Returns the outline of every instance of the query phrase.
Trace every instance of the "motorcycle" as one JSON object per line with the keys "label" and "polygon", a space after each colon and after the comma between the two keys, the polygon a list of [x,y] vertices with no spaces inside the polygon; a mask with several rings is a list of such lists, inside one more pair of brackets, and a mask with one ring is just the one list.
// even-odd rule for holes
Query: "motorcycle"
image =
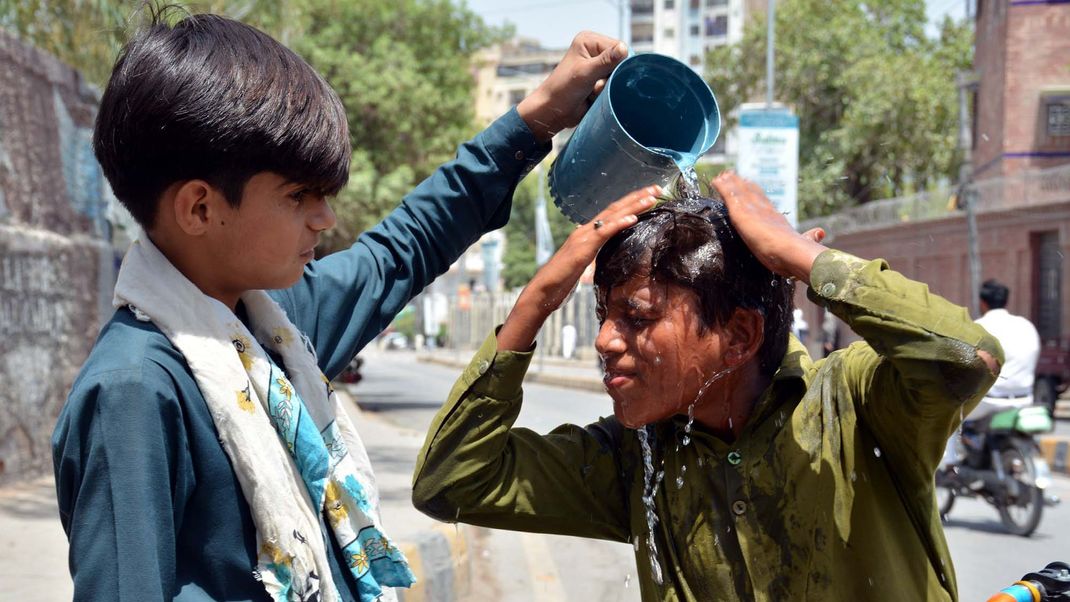
{"label": "motorcycle", "polygon": [[1051,562],[1042,570],[1026,574],[1018,581],[989,598],[988,602],[1070,602],[1070,564],[1062,562]]}
{"label": "motorcycle", "polygon": [[339,375],[338,378],[341,382],[349,384],[355,384],[360,382],[363,377],[360,371],[364,361],[361,357],[357,356],[345,367]]}
{"label": "motorcycle", "polygon": [[958,497],[982,498],[997,509],[1003,524],[1009,532],[1022,536],[1030,536],[1038,527],[1045,503],[1056,500],[1045,497],[1045,490],[1052,483],[1050,470],[1032,435],[1053,430],[1053,420],[1046,407],[1035,405],[1000,411],[980,419],[963,423],[961,435],[951,440],[956,449],[957,461],[940,466],[935,476],[938,511],[945,520]]}

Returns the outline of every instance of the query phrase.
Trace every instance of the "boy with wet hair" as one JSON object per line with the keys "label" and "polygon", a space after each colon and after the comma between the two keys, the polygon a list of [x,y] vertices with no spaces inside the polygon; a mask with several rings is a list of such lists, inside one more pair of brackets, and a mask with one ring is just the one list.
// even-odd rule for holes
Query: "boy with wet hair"
{"label": "boy with wet hair", "polygon": [[337,95],[307,63],[267,35],[242,23],[214,15],[188,15],[169,23],[168,14],[157,14],[123,49],[102,99],[94,139],[96,154],[115,193],[145,231],[125,256],[115,289],[116,312],[102,330],[73,387],[52,438],[60,516],[70,541],[70,566],[77,600],[391,600],[394,587],[412,584],[412,572],[379,523],[378,496],[368,456],[329,382],[399,311],[483,233],[506,223],[516,182],[548,151],[552,133],[576,124],[626,49],[618,41],[587,32],[579,35],[558,67],[538,90],[460,149],[456,158],[419,185],[394,212],[345,251],[314,261],[318,236],[336,221],[327,199],[346,185],[351,151],[345,113]]}
{"label": "boy with wet hair", "polygon": [[[504,324],[485,342],[429,429],[414,480],[414,504],[432,516],[491,527],[633,542],[644,601],[754,600],[947,600],[957,598],[953,569],[934,502],[933,475],[948,436],[993,381],[1003,357],[997,342],[957,307],[893,271],[881,260],[867,261],[824,247],[820,228],[799,235],[755,185],[727,172],[713,182],[721,198],[672,201],[653,210],[657,189],[637,190],[576,230],[524,290]],[[545,435],[512,426],[520,410],[523,378],[539,326],[566,297],[595,254],[601,329],[594,344],[605,363],[605,384],[614,404],[614,416],[584,427],[566,424]],[[842,318],[865,340],[815,362],[790,332],[792,279],[809,283],[809,296]]]}

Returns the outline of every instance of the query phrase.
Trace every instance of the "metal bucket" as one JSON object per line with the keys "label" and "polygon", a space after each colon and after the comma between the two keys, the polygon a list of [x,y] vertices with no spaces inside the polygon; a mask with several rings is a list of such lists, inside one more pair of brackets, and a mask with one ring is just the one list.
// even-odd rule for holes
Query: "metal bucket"
{"label": "metal bucket", "polygon": [[550,190],[556,204],[565,215],[577,223],[586,223],[610,204],[635,189],[654,184],[669,189],[682,170],[692,167],[699,157],[711,148],[719,134],[721,121],[717,101],[706,82],[688,66],[670,57],[654,54],[641,54],[627,58],[614,70],[600,94],[552,165],[549,175]]}

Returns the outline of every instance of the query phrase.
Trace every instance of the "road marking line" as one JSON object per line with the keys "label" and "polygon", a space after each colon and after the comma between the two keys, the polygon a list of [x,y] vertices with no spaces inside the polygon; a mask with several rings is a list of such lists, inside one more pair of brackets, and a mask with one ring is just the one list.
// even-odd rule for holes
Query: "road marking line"
{"label": "road marking line", "polygon": [[532,582],[532,593],[534,602],[559,602],[567,599],[556,566],[553,556],[547,543],[547,538],[543,535],[528,533],[523,533],[522,541],[529,572]]}

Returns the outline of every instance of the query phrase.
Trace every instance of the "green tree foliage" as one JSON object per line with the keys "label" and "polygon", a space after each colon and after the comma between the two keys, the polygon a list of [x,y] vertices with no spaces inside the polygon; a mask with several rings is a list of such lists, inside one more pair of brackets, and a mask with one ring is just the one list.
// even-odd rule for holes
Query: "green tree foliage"
{"label": "green tree foliage", "polygon": [[133,3],[114,0],[0,0],[0,26],[21,39],[55,56],[79,70],[87,80],[100,87],[106,82],[119,49],[126,35],[126,24],[134,10]]}
{"label": "green tree foliage", "polygon": [[469,69],[473,53],[501,39],[506,32],[486,26],[477,14],[452,0],[304,0],[302,33],[292,39],[293,47],[327,78],[339,95],[346,108],[354,150],[350,185],[334,200],[339,222],[327,242],[334,248],[347,244],[360,232],[376,222],[399,202],[404,193],[454,155],[457,144],[474,133],[473,93],[474,83]]}
{"label": "green tree foliage", "polygon": [[[193,0],[182,3],[183,8],[165,13],[173,21],[188,13],[210,12],[227,15],[263,29],[303,56],[332,84],[346,108],[353,148],[350,183],[334,202],[339,224],[324,241],[326,250],[342,248],[398,204],[402,196],[453,154],[458,143],[474,134],[472,55],[480,49],[509,36],[511,30],[489,27],[459,0]],[[0,0],[0,25],[82,71],[89,80],[103,87],[122,43],[151,12],[144,3],[125,0]],[[163,0],[148,3],[149,8],[167,5]]]}
{"label": "green tree foliage", "polygon": [[[789,105],[800,116],[800,212],[803,217],[822,215],[867,201],[919,191],[943,181],[956,179],[961,157],[957,150],[958,102],[955,76],[972,64],[973,26],[945,20],[934,39],[925,34],[926,18],[924,0],[884,0],[875,3],[858,0],[782,0],[776,10],[776,99]],[[747,24],[741,44],[713,49],[706,57],[706,74],[726,114],[745,102],[764,97],[766,25],[760,18]]]}
{"label": "green tree foliage", "polygon": [[[504,229],[506,237],[506,245],[503,260],[502,278],[506,289],[525,286],[537,270],[535,258],[535,207],[539,183],[536,171],[532,173],[521,181],[514,196],[510,220]],[[555,247],[559,247],[576,226],[554,205],[548,189],[544,188],[547,208],[547,214]],[[543,166],[544,171],[549,169],[549,160]]]}

